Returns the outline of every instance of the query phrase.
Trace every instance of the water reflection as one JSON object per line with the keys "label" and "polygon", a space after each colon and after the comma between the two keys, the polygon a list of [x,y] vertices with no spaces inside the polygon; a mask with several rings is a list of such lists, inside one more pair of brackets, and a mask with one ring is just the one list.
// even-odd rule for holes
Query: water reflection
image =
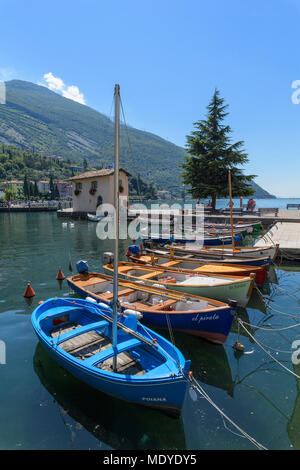
{"label": "water reflection", "polygon": [[55,401],[69,416],[79,423],[99,441],[114,449],[186,449],[184,433],[181,419],[173,419],[157,411],[125,402],[114,398],[95,390],[71,375],[56,363],[38,342],[33,359],[34,369],[42,384],[53,397]]}

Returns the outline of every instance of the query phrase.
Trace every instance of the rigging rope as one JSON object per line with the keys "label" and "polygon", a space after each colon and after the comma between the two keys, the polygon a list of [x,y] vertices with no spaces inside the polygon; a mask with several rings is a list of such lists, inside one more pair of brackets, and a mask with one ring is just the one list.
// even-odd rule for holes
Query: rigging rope
{"label": "rigging rope", "polygon": [[142,199],[140,187],[140,183],[136,168],[135,164],[134,155],[132,149],[131,142],[129,136],[129,134],[126,122],[125,115],[124,111],[121,97],[120,96],[120,101],[121,109],[123,117],[124,123],[125,128],[128,142],[130,153],[131,153],[132,161],[134,168],[134,172],[136,176],[137,185],[138,191],[138,195],[141,203],[142,201]]}

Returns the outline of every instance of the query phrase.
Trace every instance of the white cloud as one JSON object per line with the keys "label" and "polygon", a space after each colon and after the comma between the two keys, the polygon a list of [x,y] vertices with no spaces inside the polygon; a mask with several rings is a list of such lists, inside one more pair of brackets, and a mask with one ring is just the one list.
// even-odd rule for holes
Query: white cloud
{"label": "white cloud", "polygon": [[81,93],[80,92],[78,87],[73,85],[67,88],[67,90],[63,90],[62,93],[64,97],[71,99],[78,102],[82,104],[85,104],[84,95]]}
{"label": "white cloud", "polygon": [[[84,94],[80,92],[78,87],[74,85],[68,86],[64,83],[62,79],[54,76],[51,71],[43,76],[46,83],[47,88],[51,90],[56,92],[60,92],[64,97],[75,101],[81,104],[85,104]],[[39,85],[43,85],[41,82]]]}

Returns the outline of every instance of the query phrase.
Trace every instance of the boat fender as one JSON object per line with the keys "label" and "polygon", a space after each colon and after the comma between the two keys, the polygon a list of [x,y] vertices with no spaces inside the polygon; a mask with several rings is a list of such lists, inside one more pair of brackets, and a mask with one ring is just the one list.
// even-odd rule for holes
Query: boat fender
{"label": "boat fender", "polygon": [[[123,323],[124,325],[134,331],[136,331],[137,327],[137,321],[138,321],[136,316],[132,314],[131,314],[127,316],[126,316]],[[125,311],[124,312],[125,314]]]}
{"label": "boat fender", "polygon": [[77,271],[79,274],[83,273],[88,272],[89,268],[87,262],[82,260],[80,260],[76,263],[76,267]]}
{"label": "boat fender", "polygon": [[110,252],[104,252],[102,255],[102,261],[103,265],[108,264],[113,264],[114,260],[114,254]]}
{"label": "boat fender", "polygon": [[138,320],[142,318],[143,318],[143,314],[141,312],[130,309],[125,309],[123,313],[124,313],[125,316],[133,315],[137,317]]}
{"label": "boat fender", "polygon": [[237,306],[237,301],[235,300],[228,299],[228,303],[230,307],[231,305],[231,307],[236,308]]}
{"label": "boat fender", "polygon": [[164,285],[160,284],[153,284],[153,287],[161,288],[162,289],[166,289],[166,287]]}
{"label": "boat fender", "polygon": [[87,296],[85,300],[95,303],[97,303],[96,299],[93,298],[89,296]]}
{"label": "boat fender", "polygon": [[108,305],[105,304],[101,302],[99,302],[98,305],[101,309],[110,310],[111,310]]}
{"label": "boat fender", "polygon": [[145,284],[145,281],[141,280],[137,280],[134,282],[141,284]]}

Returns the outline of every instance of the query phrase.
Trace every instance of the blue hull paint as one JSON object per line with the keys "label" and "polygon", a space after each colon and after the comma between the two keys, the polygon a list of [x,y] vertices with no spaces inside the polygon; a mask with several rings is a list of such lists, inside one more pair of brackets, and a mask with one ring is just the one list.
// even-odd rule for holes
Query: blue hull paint
{"label": "blue hull paint", "polygon": [[[225,309],[208,312],[200,312],[188,314],[169,314],[169,318],[172,329],[184,332],[205,338],[211,341],[223,344],[226,340],[231,328],[233,320],[233,308],[229,307]],[[143,317],[143,322],[152,327],[168,328],[168,323],[166,313],[152,313],[141,310]],[[86,292],[68,280],[68,283],[72,290],[81,296],[86,297]],[[91,292],[89,296],[99,301],[99,298]],[[121,307],[123,312],[126,309]],[[105,303],[109,304],[110,303],[102,301]]]}
{"label": "blue hull paint", "polygon": [[[41,343],[51,356],[63,367],[76,377],[91,386],[105,393],[130,402],[161,409],[172,414],[179,415],[184,399],[188,383],[182,373],[184,369],[184,375],[188,375],[189,361],[185,361],[179,350],[161,336],[144,327],[137,325],[137,333],[149,339],[145,331],[157,339],[157,349],[149,355],[157,356],[153,364],[158,361],[158,367],[153,366],[153,370],[149,369],[146,374],[137,376],[133,375],[117,374],[99,368],[93,365],[89,359],[83,361],[68,353],[58,346],[41,325],[52,321],[55,316],[50,314],[57,307],[61,307],[61,316],[66,312],[68,307],[72,314],[76,310],[84,309],[89,313],[93,313],[101,319],[101,312],[111,316],[111,309],[107,307],[107,310],[88,301],[79,299],[49,299],[34,310],[32,314],[32,324]],[[93,356],[97,360],[96,355],[105,357],[105,351]],[[143,350],[137,348],[133,351],[138,350],[139,354],[143,354]],[[126,340],[129,335],[121,331],[120,335],[126,335]],[[74,311],[70,309],[70,305],[74,306]],[[179,368],[175,361],[180,364],[181,370]],[[122,322],[123,318],[118,320]],[[172,361],[169,356],[173,357]]]}
{"label": "blue hull paint", "polygon": [[[232,309],[229,308],[225,310],[205,313],[203,312],[182,315],[178,314],[169,314],[169,318],[172,329],[188,333],[193,335],[202,337],[215,342],[224,343],[230,331],[234,317],[233,316]],[[141,312],[143,315],[143,322],[153,327],[168,328],[168,324],[166,314],[157,314],[146,312]]]}

